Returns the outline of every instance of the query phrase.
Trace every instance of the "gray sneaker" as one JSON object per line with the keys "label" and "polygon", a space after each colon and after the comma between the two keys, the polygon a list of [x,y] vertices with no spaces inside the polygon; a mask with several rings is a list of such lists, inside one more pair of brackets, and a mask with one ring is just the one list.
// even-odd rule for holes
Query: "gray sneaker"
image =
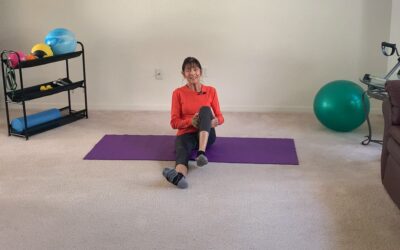
{"label": "gray sneaker", "polygon": [[207,164],[208,164],[208,158],[205,156],[207,155],[201,154],[194,160],[196,160],[197,166],[201,167]]}

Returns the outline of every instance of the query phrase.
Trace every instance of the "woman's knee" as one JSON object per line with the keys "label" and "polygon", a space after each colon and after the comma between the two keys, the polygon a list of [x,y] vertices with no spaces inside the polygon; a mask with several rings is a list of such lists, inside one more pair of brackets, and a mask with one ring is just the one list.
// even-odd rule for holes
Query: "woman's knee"
{"label": "woman's knee", "polygon": [[202,106],[199,111],[199,115],[200,117],[203,116],[208,116],[212,115],[212,112],[210,107],[208,106]]}

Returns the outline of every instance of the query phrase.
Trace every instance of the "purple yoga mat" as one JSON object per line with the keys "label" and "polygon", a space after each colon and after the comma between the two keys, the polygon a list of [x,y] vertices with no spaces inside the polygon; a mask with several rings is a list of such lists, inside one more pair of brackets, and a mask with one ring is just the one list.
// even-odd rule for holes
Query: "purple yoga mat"
{"label": "purple yoga mat", "polygon": [[[217,137],[216,141],[211,147],[207,149],[207,156],[210,162],[243,163],[268,164],[274,164],[297,165],[299,164],[293,139],[271,138],[249,138],[227,137]],[[175,136],[161,135],[105,135],[84,158],[87,160],[150,160],[171,161],[175,161],[175,152],[174,148],[175,140]]]}

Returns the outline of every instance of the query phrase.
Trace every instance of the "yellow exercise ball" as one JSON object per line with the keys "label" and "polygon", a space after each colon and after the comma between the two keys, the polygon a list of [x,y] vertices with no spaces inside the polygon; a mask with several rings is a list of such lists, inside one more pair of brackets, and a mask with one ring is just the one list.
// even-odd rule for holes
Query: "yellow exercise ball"
{"label": "yellow exercise ball", "polygon": [[42,43],[37,43],[39,44],[36,44],[32,47],[31,52],[33,55],[39,58],[47,57],[52,56],[53,56],[53,52],[50,47],[46,44]]}

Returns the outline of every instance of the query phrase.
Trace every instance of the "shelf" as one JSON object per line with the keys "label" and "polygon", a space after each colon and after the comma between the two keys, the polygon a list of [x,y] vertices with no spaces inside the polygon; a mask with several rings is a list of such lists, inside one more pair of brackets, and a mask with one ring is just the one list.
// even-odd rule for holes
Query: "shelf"
{"label": "shelf", "polygon": [[[83,87],[84,83],[84,81],[82,80],[77,82],[73,82],[67,78],[63,78],[62,80],[69,83],[69,84],[62,86],[60,86],[52,82],[49,82],[25,88],[22,90],[20,89],[15,91],[11,91],[7,92],[7,96],[11,99],[12,102],[18,102],[31,100],[51,95],[65,91],[75,89],[79,87]],[[41,91],[40,87],[44,85],[46,86],[51,84],[52,88],[53,89]]]}
{"label": "shelf", "polygon": [[35,126],[29,128],[21,132],[17,132],[13,129],[11,129],[11,135],[13,135],[23,137],[29,136],[43,132],[54,128],[62,126],[87,117],[87,111],[85,108],[84,110],[76,111],[72,111],[72,113],[55,120]]}
{"label": "shelf", "polygon": [[[47,57],[35,59],[34,60],[22,61],[19,66],[13,69],[26,68],[33,67],[50,63],[52,63],[65,60],[67,59],[71,59],[77,57],[79,57],[82,53],[82,51],[77,51],[75,52],[58,55]],[[6,60],[4,59],[3,58],[3,63],[7,64]]]}
{"label": "shelf", "polygon": [[385,90],[385,85],[387,81],[387,79],[371,75],[372,74],[365,74],[362,78],[358,79],[361,80],[359,81],[367,85],[369,89],[374,89]]}
{"label": "shelf", "polygon": [[359,81],[365,84],[370,88],[381,89],[381,90],[385,90],[385,83],[377,81],[375,81],[372,79],[368,79],[360,78]]}
{"label": "shelf", "polygon": [[[7,50],[2,51],[0,57],[0,61],[2,72],[4,98],[7,119],[8,131],[8,135],[22,137],[27,140],[32,135],[39,133],[61,126],[65,125],[83,118],[88,118],[87,94],[86,83],[85,56],[84,47],[82,43],[78,41],[77,43],[80,47],[79,51],[26,61],[22,61],[14,70],[10,70],[10,66],[7,58],[10,53],[15,53],[15,51]],[[62,111],[61,117],[57,116],[57,119],[24,129],[23,131],[15,131],[11,125],[12,121],[9,111],[9,104],[20,104],[22,108],[24,123],[28,121],[27,110],[28,101],[56,94],[62,92],[68,92],[67,98],[68,106],[58,110]],[[23,81],[23,76],[24,68],[29,68],[53,63],[57,62],[65,62],[65,74],[62,74],[60,78],[54,81],[46,82],[37,85],[25,87]],[[69,59],[80,57],[81,61],[82,69],[82,80],[78,81],[71,81],[69,78]],[[80,87],[83,91],[85,108],[79,111],[72,110],[71,90],[76,89]],[[17,78],[15,74],[17,72]]]}

